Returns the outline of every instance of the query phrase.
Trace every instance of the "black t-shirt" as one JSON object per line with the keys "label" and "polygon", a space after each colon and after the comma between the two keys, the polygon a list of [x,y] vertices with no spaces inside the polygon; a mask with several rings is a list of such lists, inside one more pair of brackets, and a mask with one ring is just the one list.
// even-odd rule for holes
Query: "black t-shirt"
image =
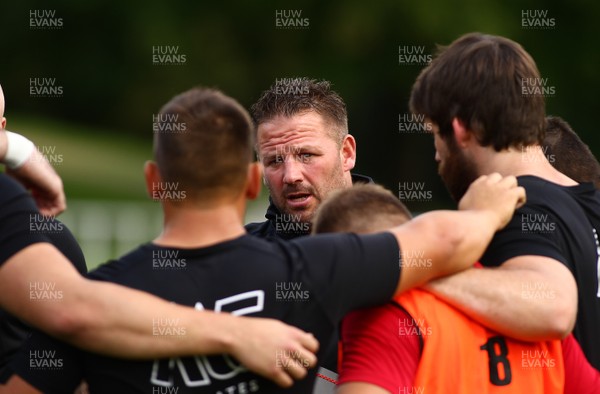
{"label": "black t-shirt", "polygon": [[[0,266],[16,253],[32,244],[40,242],[50,242],[42,232],[31,232],[29,226],[29,214],[38,212],[33,200],[26,190],[17,182],[13,179],[5,175],[0,173]],[[25,216],[28,220],[22,220]]]}
{"label": "black t-shirt", "polygon": [[[351,310],[380,304],[390,300],[399,279],[399,248],[395,237],[389,233],[373,235],[338,234],[304,238],[285,242],[269,242],[247,235],[209,247],[196,249],[176,249],[147,244],[91,273],[90,278],[108,281],[147,291],[175,303],[241,315],[277,318],[314,334],[321,344],[319,358],[342,317]],[[147,393],[178,392],[227,393],[280,392],[284,391],[270,382],[244,370],[228,356],[193,357],[142,362],[116,359],[78,351],[51,338],[34,335],[32,342],[25,346],[15,367],[17,373],[44,392],[67,392],[73,389],[83,376],[94,393]],[[185,341],[186,327],[157,315],[152,323],[155,335],[178,335]],[[316,373],[314,368],[307,378],[297,383],[288,392],[307,393],[312,390]],[[46,351],[47,366],[41,360],[45,353],[30,353],[36,350]]]}
{"label": "black t-shirt", "polygon": [[[50,242],[69,259],[81,274],[85,274],[87,270],[84,255],[71,232],[64,224],[52,217],[45,217],[40,215],[33,200],[27,191],[17,182],[4,174],[0,174],[0,265],[25,247],[38,242]],[[30,327],[4,310],[0,309],[0,383],[4,383],[11,374],[8,364],[10,360],[18,350],[31,331]]]}
{"label": "black t-shirt", "polygon": [[[574,333],[589,361],[596,369],[600,369],[600,293],[599,286],[600,264],[600,250],[595,233],[600,231],[600,193],[590,182],[571,187],[564,187],[533,176],[523,176],[518,178],[519,184],[526,189],[527,199],[525,206],[516,211],[511,221],[506,228],[496,234],[481,260],[484,266],[497,266],[514,257],[525,255],[538,255],[552,258],[561,262],[573,273],[578,286],[578,313]],[[522,289],[523,297],[537,297],[551,302],[554,296],[553,292],[545,288],[545,283],[530,283]]]}

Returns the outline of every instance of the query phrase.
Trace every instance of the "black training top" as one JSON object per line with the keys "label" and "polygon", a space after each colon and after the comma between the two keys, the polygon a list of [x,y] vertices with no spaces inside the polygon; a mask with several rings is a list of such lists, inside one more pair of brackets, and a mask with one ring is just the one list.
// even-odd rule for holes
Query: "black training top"
{"label": "black training top", "polygon": [[[597,234],[600,229],[600,193],[590,182],[571,187],[564,187],[533,176],[523,176],[518,178],[519,185],[525,188],[527,195],[527,201],[524,207],[517,210],[508,226],[496,234],[481,260],[482,264],[489,266],[497,266],[514,257],[525,255],[538,255],[552,258],[561,262],[573,273],[578,286],[578,313],[574,334],[589,361],[596,369],[600,369],[600,291],[599,286],[600,264],[600,248]],[[552,301],[556,295],[542,283],[530,283],[522,289],[522,296]]]}
{"label": "black training top", "polygon": [[[81,274],[85,274],[87,270],[84,256],[73,235],[65,225],[53,217],[47,217],[40,215],[31,196],[19,183],[4,174],[0,174],[0,266],[13,255],[30,245],[39,242],[50,242],[69,259]],[[8,367],[8,363],[20,347],[31,331],[30,327],[4,310],[0,309],[0,383],[5,383],[12,373]]]}
{"label": "black training top", "polygon": [[[208,247],[195,249],[164,248],[151,244],[144,245],[118,260],[105,265],[90,274],[91,278],[113,282],[150,292],[175,303],[239,315],[272,317],[313,333],[320,342],[320,358],[341,318],[350,310],[385,303],[391,298],[399,280],[399,248],[395,237],[390,232],[372,235],[336,234],[302,238],[286,242],[269,242],[247,235]],[[231,358],[222,356],[168,359],[140,362],[110,358],[77,351],[48,337],[35,335],[29,345],[25,346],[15,367],[16,372],[43,392],[70,392],[84,377],[93,392],[130,393],[155,393],[159,392],[196,393],[311,392],[317,369],[309,370],[309,376],[286,391],[242,368]],[[186,341],[186,327],[157,315],[151,323],[155,335],[175,335]],[[284,356],[279,362],[284,368],[287,362]]]}
{"label": "black training top", "polygon": [[29,215],[37,213],[37,209],[33,200],[26,190],[18,182],[4,174],[0,174],[0,266],[16,253],[30,245],[39,242],[48,242],[47,236],[40,232],[31,232],[29,225]]}
{"label": "black training top", "polygon": [[[245,227],[248,234],[269,240],[289,240],[310,234],[310,224],[301,222],[292,214],[284,214],[277,208],[269,196],[269,205],[265,215],[266,221],[262,222],[248,223]],[[319,366],[323,367],[331,371],[337,372],[338,364],[338,343],[339,339],[338,330],[332,331],[329,349],[324,352],[323,357],[319,359]],[[364,175],[356,174],[351,174],[353,184],[370,184],[374,183],[372,178]]]}

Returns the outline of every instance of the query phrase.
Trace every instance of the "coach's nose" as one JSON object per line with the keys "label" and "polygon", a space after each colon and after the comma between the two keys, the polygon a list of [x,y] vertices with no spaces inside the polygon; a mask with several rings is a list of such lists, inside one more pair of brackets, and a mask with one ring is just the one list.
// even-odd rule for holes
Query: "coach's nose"
{"label": "coach's nose", "polygon": [[286,159],[284,165],[284,173],[283,182],[287,184],[292,184],[302,182],[303,178],[302,169],[302,163],[290,155]]}

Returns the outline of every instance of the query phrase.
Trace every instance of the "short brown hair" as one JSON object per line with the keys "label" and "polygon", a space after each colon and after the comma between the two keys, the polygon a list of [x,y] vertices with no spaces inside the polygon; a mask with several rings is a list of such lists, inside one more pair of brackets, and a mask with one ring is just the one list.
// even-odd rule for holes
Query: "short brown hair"
{"label": "short brown hair", "polygon": [[439,126],[441,137],[447,139],[452,133],[451,121],[455,117],[463,121],[468,129],[472,131],[482,146],[492,146],[497,152],[512,147],[518,148],[541,143],[544,135],[545,102],[544,96],[539,89],[533,94],[525,94],[524,85],[530,81],[540,82],[540,74],[532,57],[517,43],[506,38],[478,33],[470,33],[459,38],[447,47],[440,47],[437,55],[427,67],[421,72],[413,86],[410,99],[410,108],[413,113],[423,115]]}
{"label": "short brown hair", "polygon": [[317,210],[313,224],[313,233],[347,232],[364,233],[383,231],[402,224],[411,219],[411,214],[404,204],[390,191],[379,185],[371,184],[358,184],[352,187],[334,192],[325,200]]}
{"label": "short brown hair", "polygon": [[160,130],[173,130],[164,123],[173,122],[183,125],[184,131],[154,133],[154,154],[162,179],[166,182],[178,182],[180,187],[192,198],[206,200],[227,195],[237,196],[241,192],[246,181],[248,165],[252,160],[254,126],[248,113],[238,102],[217,90],[198,87],[177,95],[161,108],[156,128]]}
{"label": "short brown hair", "polygon": [[348,125],[346,105],[340,95],[332,90],[330,81],[320,81],[304,78],[284,78],[276,81],[268,89],[263,92],[257,102],[251,106],[251,114],[257,126],[270,120],[277,116],[290,117],[307,112],[313,111],[321,115],[327,124],[331,127],[330,134],[334,140],[340,144],[348,133]]}
{"label": "short brown hair", "polygon": [[596,188],[600,188],[600,164],[589,148],[572,129],[569,124],[560,117],[548,116],[546,119],[546,134],[543,145],[544,152],[550,163],[559,171],[578,182],[591,182],[595,184]]}

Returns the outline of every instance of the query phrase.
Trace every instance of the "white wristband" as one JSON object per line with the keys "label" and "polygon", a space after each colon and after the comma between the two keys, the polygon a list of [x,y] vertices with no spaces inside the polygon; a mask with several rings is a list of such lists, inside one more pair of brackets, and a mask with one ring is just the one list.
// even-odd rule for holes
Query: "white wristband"
{"label": "white wristband", "polygon": [[19,169],[31,155],[35,148],[33,142],[18,134],[9,131],[5,131],[7,139],[7,144],[6,153],[3,161],[6,166],[11,169]]}

